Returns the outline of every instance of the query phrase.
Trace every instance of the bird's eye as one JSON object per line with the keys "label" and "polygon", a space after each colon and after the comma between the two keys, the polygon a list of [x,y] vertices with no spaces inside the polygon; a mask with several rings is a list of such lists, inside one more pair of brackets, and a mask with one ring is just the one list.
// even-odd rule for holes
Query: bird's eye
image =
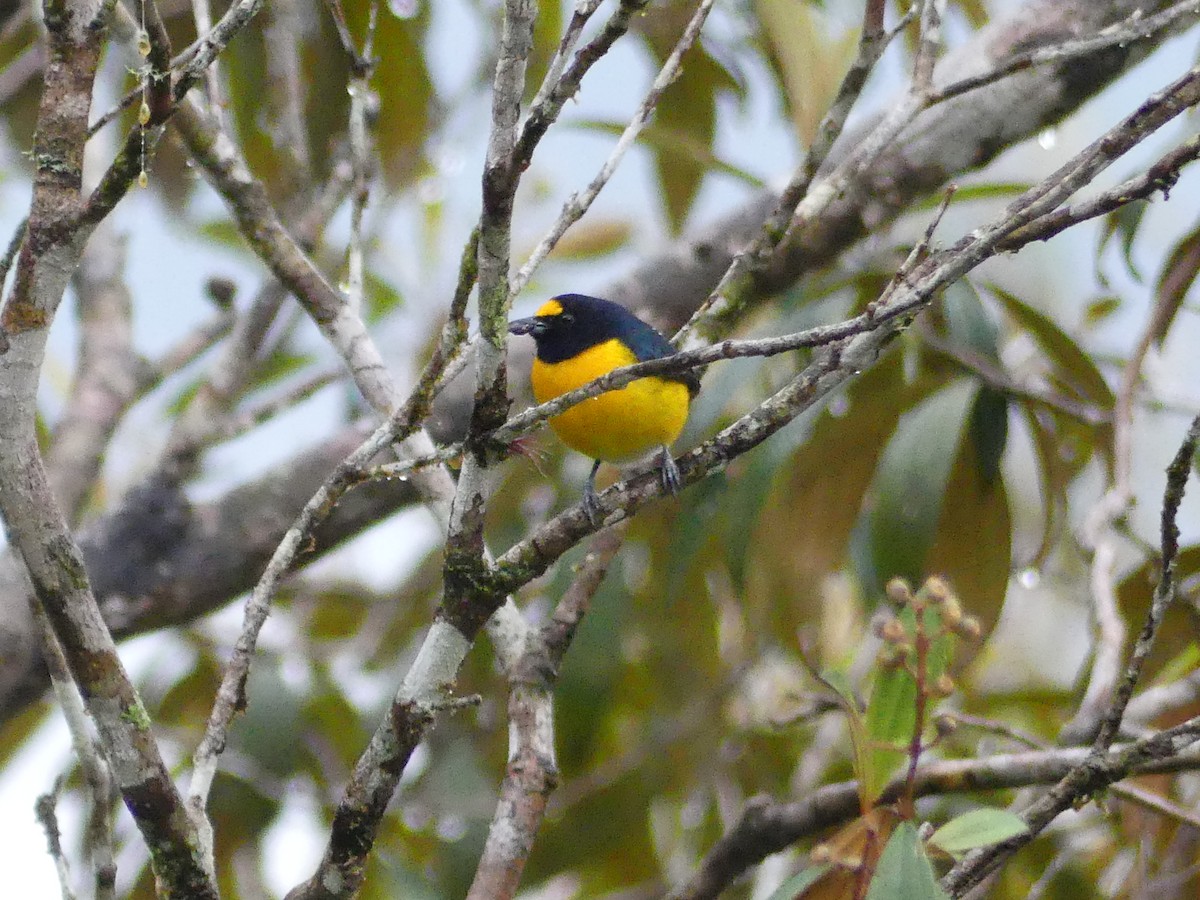
{"label": "bird's eye", "polygon": [[565,325],[571,325],[575,320],[574,314],[567,312],[562,312],[558,317],[560,322]]}

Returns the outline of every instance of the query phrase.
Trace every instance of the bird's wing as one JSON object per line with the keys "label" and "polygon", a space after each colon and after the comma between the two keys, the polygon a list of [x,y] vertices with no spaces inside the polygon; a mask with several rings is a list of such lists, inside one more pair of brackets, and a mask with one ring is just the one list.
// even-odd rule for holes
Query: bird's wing
{"label": "bird's wing", "polygon": [[[627,342],[640,362],[667,357],[678,352],[664,336],[652,327],[638,320],[639,327],[630,335]],[[695,396],[700,390],[700,376],[694,368],[680,373],[662,375],[663,378],[685,384],[691,396]]]}

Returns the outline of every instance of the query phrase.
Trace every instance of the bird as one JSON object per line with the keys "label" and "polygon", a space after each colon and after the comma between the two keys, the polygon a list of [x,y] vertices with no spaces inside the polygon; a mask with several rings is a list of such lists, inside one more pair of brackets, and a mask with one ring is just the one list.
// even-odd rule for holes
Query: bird
{"label": "bird", "polygon": [[[668,448],[679,436],[688,418],[690,402],[700,389],[700,378],[693,369],[681,373],[642,377],[623,387],[586,400],[549,419],[549,425],[565,445],[595,460],[583,492],[583,509],[590,522],[596,525],[599,507],[594,481],[601,463],[628,463],[658,449],[661,484],[666,492],[676,495],[681,485],[680,472]],[[677,351],[661,333],[616,302],[582,294],[567,293],[549,299],[530,317],[509,322],[510,334],[532,336],[537,346],[530,375],[534,396],[542,404],[621,367],[672,355]]]}

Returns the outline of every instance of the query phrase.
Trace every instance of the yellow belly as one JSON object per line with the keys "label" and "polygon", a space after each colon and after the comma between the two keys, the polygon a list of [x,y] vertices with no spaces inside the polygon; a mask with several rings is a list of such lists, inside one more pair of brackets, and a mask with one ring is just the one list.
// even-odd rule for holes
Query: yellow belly
{"label": "yellow belly", "polygon": [[[567,446],[592,458],[612,462],[627,462],[663,445],[669,445],[677,438],[687,420],[690,398],[685,384],[651,376],[636,380],[623,388],[588,399],[549,420],[549,424]],[[633,354],[616,340],[609,340],[563,362],[545,363],[535,358],[531,374],[533,392],[538,402],[542,403],[583,385],[614,369],[637,361]]]}

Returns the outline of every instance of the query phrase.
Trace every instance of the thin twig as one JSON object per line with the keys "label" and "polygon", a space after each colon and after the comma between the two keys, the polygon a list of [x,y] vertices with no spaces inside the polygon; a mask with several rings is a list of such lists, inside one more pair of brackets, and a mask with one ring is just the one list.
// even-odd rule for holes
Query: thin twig
{"label": "thin twig", "polygon": [[[976,229],[950,247],[935,253],[917,267],[909,281],[892,284],[885,292],[873,320],[887,319],[891,324],[883,331],[868,331],[826,350],[802,373],[754,411],[679,460],[685,484],[724,467],[730,458],[746,451],[861,370],[873,364],[883,344],[941,288],[962,277],[994,253],[998,242],[1019,228],[1052,211],[1132,147],[1200,100],[1200,70],[1199,66],[1146,100],[1139,109],[1011,204],[993,222]],[[593,527],[578,505],[547,523],[498,559],[496,589],[510,590],[539,572]],[[599,498],[601,520],[616,514],[617,519],[630,514],[661,491],[651,479],[643,478],[607,489]]]}
{"label": "thin twig", "polygon": [[269,105],[264,117],[270,124],[270,135],[276,149],[289,163],[283,167],[285,184],[307,187],[314,181],[307,128],[305,122],[305,101],[304,66],[300,55],[304,24],[297,0],[279,0],[269,6],[263,26],[263,38],[270,51],[266,54]]}
{"label": "thin twig", "polygon": [[1196,669],[1181,678],[1164,684],[1151,686],[1130,700],[1126,713],[1126,722],[1132,721],[1143,726],[1193,703],[1200,698],[1200,669]]}
{"label": "thin twig", "polygon": [[[1127,630],[1117,603],[1117,552],[1120,541],[1119,528],[1132,501],[1132,445],[1134,405],[1144,363],[1155,341],[1161,336],[1162,314],[1153,311],[1144,325],[1128,360],[1122,368],[1112,415],[1113,439],[1111,481],[1085,521],[1081,543],[1090,550],[1090,594],[1096,639],[1086,692],[1074,717],[1063,729],[1063,739],[1069,742],[1085,741],[1092,737],[1112,699],[1118,680]],[[1127,202],[1160,190],[1166,193],[1182,166],[1200,157],[1200,135],[1163,156],[1152,170],[1118,188],[1118,195]],[[1073,210],[1065,219],[1077,219],[1084,211],[1099,214],[1111,203],[1094,198],[1084,210]]]}
{"label": "thin twig", "polygon": [[[1137,199],[1147,199],[1159,191],[1166,198],[1179,177],[1182,168],[1200,157],[1200,135],[1196,135],[1166,153],[1148,167],[1146,171],[1099,195],[1063,207],[1030,224],[1028,228],[1036,231],[1035,240],[1045,241],[1078,224],[1109,213]],[[1001,252],[1019,248],[1030,241],[1025,229],[1019,229],[999,245]]]}
{"label": "thin twig", "polygon": [[[673,339],[675,345],[688,349],[711,338],[722,329],[717,322],[736,313],[740,306],[746,280],[753,271],[765,264],[771,253],[786,240],[788,233],[802,217],[801,206],[809,196],[816,176],[843,131],[849,114],[859,97],[870,73],[889,44],[906,27],[918,8],[915,4],[892,31],[885,30],[883,20],[885,3],[873,0],[866,5],[857,55],[843,79],[833,102],[817,127],[813,141],[802,162],[780,195],[772,212],[753,241],[737,253],[715,287]],[[828,203],[836,193],[832,189],[821,193],[822,203]],[[811,216],[819,213],[819,205],[810,204],[804,215]],[[837,180],[836,172],[828,180],[831,185]]]}
{"label": "thin twig", "polygon": [[[259,369],[278,349],[267,341],[287,298],[287,292],[277,279],[269,279],[258,291],[245,310],[234,317],[232,295],[220,302],[227,307],[209,330],[203,328],[194,335],[194,344],[186,340],[151,368],[149,374],[158,378],[189,362],[207,347],[209,339],[229,334],[229,339],[210,363],[206,377],[181,415],[176,418],[158,465],[163,471],[184,472],[196,463],[199,452],[227,434],[236,404]],[[305,210],[292,222],[296,241],[306,249],[314,246],[330,217],[344,200],[352,180],[349,163],[342,159],[333,166],[328,181],[319,188],[305,190],[291,205]],[[279,340],[283,340],[289,329],[278,328]],[[217,289],[210,283],[210,293]]]}
{"label": "thin twig", "polygon": [[[852,781],[822,786],[804,798],[782,804],[758,797],[747,802],[738,821],[705,855],[694,875],[668,895],[675,900],[705,900],[716,897],[737,876],[770,854],[860,815],[857,783]],[[1083,748],[1056,748],[929,763],[918,769],[915,787],[918,797],[1007,789],[1052,783],[1077,770],[1090,752]],[[1200,749],[1193,744],[1179,750],[1174,743],[1191,740],[1193,733],[1200,732],[1200,723],[1195,720],[1179,728],[1157,734],[1149,740],[1114,746],[1100,759],[1096,779],[1109,784],[1129,775],[1189,771],[1200,768]],[[897,796],[904,784],[898,777],[883,791],[882,799],[889,801]]]}
{"label": "thin twig", "polygon": [[[448,689],[477,632],[504,601],[504,597],[476,591],[470,586],[489,566],[482,538],[483,510],[488,491],[487,461],[475,453],[466,456],[448,512],[441,496],[433,499],[440,517],[445,511],[448,528],[443,603],[389,710],[360,757],[337,808],[328,846],[315,874],[288,894],[292,898],[352,896],[361,885],[365,858],[371,849],[381,818],[398,783],[403,763],[443,704]],[[502,418],[507,404],[503,355],[507,331],[509,234],[513,197],[522,172],[511,163],[526,61],[532,44],[533,5],[531,0],[507,0],[493,91],[493,118],[483,177],[483,207],[477,244],[480,294],[481,347],[472,433],[480,433]],[[437,381],[432,363],[404,407],[407,422]],[[456,332],[452,324],[444,335]]]}
{"label": "thin twig", "polygon": [[75,900],[75,894],[71,886],[71,879],[69,863],[61,845],[61,837],[56,810],[57,803],[62,787],[61,779],[57,779],[51,792],[39,796],[35,804],[35,813],[46,837],[48,851],[54,864],[60,885],[62,900]]}
{"label": "thin twig", "polygon": [[175,67],[174,98],[177,104],[232,40],[258,13],[264,4],[264,0],[239,0],[230,6],[214,27],[194,43],[185,53],[185,61]]}
{"label": "thin twig", "polygon": [[1068,41],[1049,47],[1038,48],[1020,53],[997,65],[987,72],[963,78],[935,90],[931,96],[931,102],[941,102],[990,84],[996,80],[1037,66],[1068,63],[1114,47],[1123,48],[1161,33],[1190,15],[1200,14],[1200,0],[1184,0],[1158,13],[1146,17],[1140,9],[1121,22],[1110,26],[1094,36]]}
{"label": "thin twig", "polygon": [[250,431],[277,416],[294,409],[299,404],[329,385],[337,383],[345,377],[345,372],[340,366],[315,372],[275,396],[265,400],[249,404],[232,415],[224,424],[219,435],[214,440],[232,440]]}
{"label": "thin twig", "polygon": [[597,174],[582,192],[571,195],[564,204],[558,217],[547,233],[540,241],[511,281],[510,291],[514,295],[519,294],[528,283],[534,273],[569,228],[583,216],[612,176],[628,151],[649,122],[663,94],[679,75],[683,57],[696,41],[711,10],[714,0],[701,0],[675,46],[664,63],[646,95]]}
{"label": "thin twig", "polygon": [[[521,127],[512,158],[513,166],[522,171],[529,166],[535,150],[549,128],[557,119],[565,105],[578,91],[585,76],[596,62],[606,55],[618,39],[628,32],[631,20],[648,4],[649,0],[619,0],[618,5],[599,33],[580,49],[555,83],[551,85],[548,73]],[[456,296],[470,292],[477,278],[479,225],[475,226],[465,246],[460,269]],[[478,350],[478,337],[460,353],[454,354],[438,384],[438,391],[460,375]],[[571,33],[585,23],[579,17],[589,18],[596,7],[591,0],[580,0],[560,44],[560,51],[565,54],[567,44],[575,40]]]}
{"label": "thin twig", "polygon": [[[1117,783],[1110,788],[1112,795],[1124,798],[1144,808],[1200,829],[1200,817],[1172,802],[1159,794],[1144,790],[1132,784]],[[957,725],[964,725],[1005,737],[1028,748],[1036,750],[1051,750],[1050,743],[1003,721],[954,712],[949,714]]]}
{"label": "thin twig", "polygon": [[[369,201],[373,154],[369,121],[375,119],[380,101],[371,86],[371,76],[374,68],[370,61],[370,48],[373,44],[379,13],[379,0],[373,0],[368,9],[368,22],[363,55],[354,54],[354,59],[363,61],[356,68],[349,87],[351,101],[348,128],[354,183],[351,205],[351,228],[347,251],[348,274],[345,287],[345,291],[349,308],[361,316],[364,306],[364,290],[365,268],[362,231],[364,214]],[[339,0],[329,0],[331,7],[340,13]]]}
{"label": "thin twig", "polygon": [[[87,704],[116,783],[148,847],[153,869],[164,893],[215,899],[215,882],[191,851],[197,838],[154,737],[149,716],[121,660],[92,590],[80,546],[54,498],[37,441],[36,394],[45,353],[46,334],[61,304],[69,273],[77,266],[91,224],[81,220],[81,188],[88,110],[103,46],[104,29],[76,15],[63,0],[49,0],[42,6],[49,52],[58,64],[46,67],[33,149],[37,165],[28,223],[28,236],[20,251],[14,283],[3,310],[7,344],[0,358],[0,445],[0,507],[12,547],[20,553],[34,593],[51,624],[73,678]],[[112,6],[104,3],[96,13],[107,18]]]}
{"label": "thin twig", "polygon": [[922,342],[936,353],[953,361],[976,377],[983,383],[1002,393],[1034,405],[1049,408],[1082,423],[1094,426],[1110,421],[1110,416],[1104,411],[1092,405],[1038,386],[1019,383],[1000,366],[982,355],[943,338],[928,328],[920,328],[918,333]]}
{"label": "thin twig", "polygon": [[69,521],[78,524],[86,500],[99,473],[110,439],[125,413],[139,396],[141,366],[133,347],[132,305],[130,292],[124,280],[125,244],[111,226],[98,228],[87,245],[75,275],[79,329],[79,359],[62,417],[57,425],[46,455],[52,486]]}
{"label": "thin twig", "polygon": [[222,312],[197,327],[164,352],[158,359],[146,361],[142,368],[139,379],[139,392],[143,394],[160,384],[164,379],[181,371],[220,343],[234,328],[234,317],[226,312]]}
{"label": "thin twig", "polygon": [[195,815],[202,814],[216,773],[218,760],[225,747],[228,729],[237,711],[244,708],[246,683],[258,636],[269,614],[272,601],[279,584],[310,540],[313,531],[333,510],[339,497],[360,480],[368,462],[397,439],[397,423],[406,421],[411,432],[411,408],[404,408],[382,424],[348,456],[340,463],[308,502],[278,546],[246,603],[243,627],[225,670],[203,738],[193,757],[193,770],[187,800]]}
{"label": "thin twig", "polygon": [[[551,85],[549,77],[560,60],[555,59],[530,108],[514,149],[513,158],[514,164],[521,169],[527,168],[538,144],[549,128],[557,119],[565,105],[578,91],[586,74],[628,30],[631,22],[648,4],[648,0],[619,0],[617,7],[603,27],[587,44],[580,49],[558,79]],[[560,53],[565,53],[565,45],[573,39],[597,6],[591,0],[580,0],[560,44]]]}
{"label": "thin twig", "polygon": [[[94,869],[97,900],[104,900],[113,896],[116,871],[114,849],[113,808],[117,798],[112,772],[94,735],[91,721],[78,687],[72,677],[60,644],[40,604],[34,603],[30,605],[40,634],[43,655],[51,680],[51,685],[69,731],[72,747],[89,790],[89,806],[87,833]],[[65,895],[69,883],[69,877],[65,870],[60,873]],[[56,785],[55,801],[59,791]]]}
{"label": "thin twig", "polygon": [[545,74],[542,83],[530,104],[530,111],[526,120],[526,128],[531,117],[536,113],[540,115],[549,103],[552,93],[563,90],[562,78],[569,58],[582,33],[584,27],[601,4],[602,0],[577,0],[571,16]]}
{"label": "thin twig", "polygon": [[1114,692],[1110,706],[1101,722],[1094,744],[1096,749],[1106,749],[1114,740],[1118,732],[1126,709],[1165,614],[1176,594],[1175,569],[1179,547],[1179,533],[1177,517],[1200,438],[1200,415],[1193,420],[1181,445],[1167,470],[1167,480],[1161,512],[1161,574],[1153,595],[1151,606],[1124,673]]}
{"label": "thin twig", "polygon": [[[1177,515],[1200,436],[1200,419],[1199,415],[1193,422],[1168,470],[1161,517],[1162,575],[1144,625],[1127,668],[1113,695],[1113,700],[1100,723],[1099,730],[1086,758],[1021,814],[1029,829],[1028,833],[969,855],[952,869],[943,880],[943,886],[960,896],[1043,830],[1063,811],[1089,797],[1097,790],[1123,777],[1127,771],[1112,767],[1109,749],[1118,731],[1126,707],[1165,612],[1174,596],[1174,565],[1178,549]],[[1143,751],[1155,755],[1180,751],[1194,742],[1200,734],[1200,719],[1192,719],[1175,728],[1163,731],[1137,742],[1120,756],[1127,761],[1140,758]]]}

